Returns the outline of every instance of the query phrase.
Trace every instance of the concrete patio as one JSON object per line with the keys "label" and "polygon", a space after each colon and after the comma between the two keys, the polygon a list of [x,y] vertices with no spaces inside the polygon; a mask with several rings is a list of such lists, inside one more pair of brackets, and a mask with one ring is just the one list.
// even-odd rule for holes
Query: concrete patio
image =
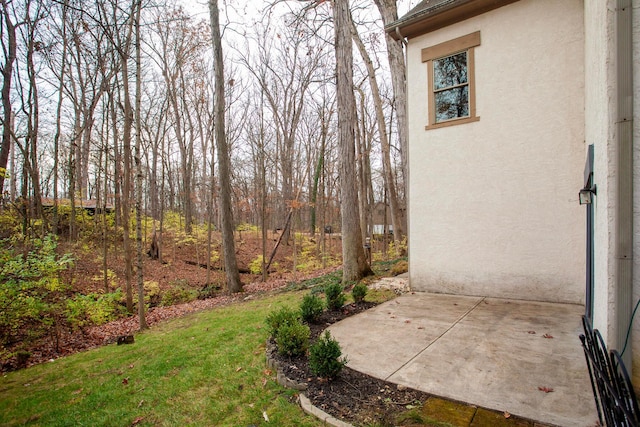
{"label": "concrete patio", "polygon": [[420,293],[408,293],[329,327],[331,333],[340,343],[352,369],[398,384],[404,385],[443,397],[509,413],[543,423],[561,426],[596,426],[597,418],[590,382],[580,342],[582,306],[478,297]]}

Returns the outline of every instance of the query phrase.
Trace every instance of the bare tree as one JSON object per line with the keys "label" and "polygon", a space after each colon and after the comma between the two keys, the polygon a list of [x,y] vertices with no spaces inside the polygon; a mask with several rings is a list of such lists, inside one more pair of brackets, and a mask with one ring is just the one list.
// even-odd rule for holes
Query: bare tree
{"label": "bare tree", "polygon": [[218,161],[220,196],[222,244],[223,248],[225,269],[228,291],[233,293],[242,291],[242,284],[240,280],[235,251],[234,230],[232,214],[231,191],[229,159],[229,153],[225,129],[225,101],[224,68],[218,6],[218,0],[209,0],[210,22],[214,57],[215,79],[214,126]]}
{"label": "bare tree", "polygon": [[[244,64],[249,72],[253,74],[266,99],[275,132],[276,150],[275,158],[278,163],[277,176],[281,180],[280,191],[282,202],[278,204],[278,226],[282,227],[291,203],[294,199],[294,187],[296,164],[301,160],[301,144],[298,140],[300,124],[308,99],[311,95],[310,89],[315,79],[320,79],[319,70],[326,55],[319,46],[314,45],[312,35],[306,33],[299,21],[295,21],[293,25],[284,28],[274,29],[267,24],[256,37],[255,42],[259,51],[250,58],[250,52],[243,57]],[[289,231],[285,226],[283,241],[288,242]]]}
{"label": "bare tree", "polygon": [[390,146],[383,109],[381,96],[375,70],[371,59],[353,21],[351,21],[351,31],[353,39],[358,49],[366,67],[368,80],[372,95],[375,113],[377,129],[380,140],[382,151],[383,174],[385,187],[388,191],[388,195],[391,209],[391,217],[396,247],[401,247],[401,243],[404,235],[404,228],[402,223],[400,206],[391,164]]}
{"label": "bare tree", "polygon": [[[391,74],[391,78],[394,95],[393,104],[396,114],[398,138],[400,147],[401,161],[401,166],[404,179],[402,182],[406,184],[408,163],[407,162],[407,145],[408,137],[406,79],[406,67],[404,54],[402,40],[395,41],[388,33],[385,33],[385,38],[388,58]],[[387,26],[398,19],[397,4],[397,0],[374,0],[382,18],[384,26]],[[406,190],[402,194],[406,194]]]}
{"label": "bare tree", "polygon": [[136,133],[135,155],[136,173],[136,197],[135,201],[136,213],[137,272],[138,315],[139,319],[139,328],[143,330],[148,328],[145,316],[144,285],[143,262],[142,223],[142,185],[143,177],[141,155],[141,148],[142,142],[141,109],[142,89],[141,85],[142,79],[141,45],[140,24],[141,0],[136,0],[134,4],[135,48],[136,78],[135,111]]}
{"label": "bare tree", "polygon": [[353,61],[351,27],[351,20],[348,0],[334,0],[334,16],[336,59],[336,71],[338,122],[338,142],[340,153],[340,181],[341,199],[343,270],[343,282],[354,281],[372,273],[365,255],[361,233],[360,219],[357,207],[359,206],[356,175],[355,170],[355,138],[354,131],[355,109],[355,99],[353,89]]}
{"label": "bare tree", "polygon": [[1,38],[4,55],[4,64],[1,68],[3,81],[2,92],[3,124],[2,143],[0,147],[0,193],[2,192],[7,170],[7,165],[11,148],[12,137],[11,132],[12,115],[11,94],[13,71],[13,67],[17,54],[16,26],[22,24],[12,21],[12,14],[10,10],[11,1],[4,0],[0,0],[2,8],[2,17],[3,21],[2,26],[3,31],[6,32],[6,41],[4,36]]}

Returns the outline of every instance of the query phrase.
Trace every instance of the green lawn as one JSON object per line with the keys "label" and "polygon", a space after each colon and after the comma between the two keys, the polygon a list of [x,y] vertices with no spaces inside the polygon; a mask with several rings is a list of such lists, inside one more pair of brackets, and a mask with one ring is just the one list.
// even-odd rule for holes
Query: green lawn
{"label": "green lawn", "polygon": [[0,378],[0,425],[86,426],[129,426],[133,425],[174,426],[261,426],[320,426],[321,422],[304,414],[295,402],[294,393],[277,385],[274,380],[275,373],[266,371],[264,353],[267,334],[264,319],[271,310],[284,305],[298,306],[302,292],[292,292],[200,313],[171,321],[135,336],[135,344],[121,346],[111,345],[5,375]]}

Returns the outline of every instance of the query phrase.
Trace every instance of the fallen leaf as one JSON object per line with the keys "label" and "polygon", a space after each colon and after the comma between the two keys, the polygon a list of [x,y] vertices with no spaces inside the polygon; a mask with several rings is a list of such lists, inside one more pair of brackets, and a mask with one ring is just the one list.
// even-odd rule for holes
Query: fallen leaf
{"label": "fallen leaf", "polygon": [[512,415],[508,412],[506,411],[505,410],[503,414],[506,419],[510,418],[511,416]]}
{"label": "fallen leaf", "polygon": [[138,405],[138,408],[142,407],[143,403],[144,405],[144,400],[141,400]]}
{"label": "fallen leaf", "polygon": [[272,375],[272,370],[268,369],[265,369],[263,372],[263,374],[268,376]]}
{"label": "fallen leaf", "polygon": [[538,391],[539,390],[545,393],[549,393],[554,391],[554,389],[553,388],[545,387],[538,387]]}
{"label": "fallen leaf", "polygon": [[84,390],[81,388],[73,392],[71,393],[75,395],[82,393],[81,392]]}
{"label": "fallen leaf", "polygon": [[129,381],[129,379],[127,378],[123,378],[122,383],[123,385],[127,385]]}
{"label": "fallen leaf", "polygon": [[132,422],[131,426],[133,426],[137,425],[144,420],[144,417],[138,417]]}
{"label": "fallen leaf", "polygon": [[545,334],[544,333],[543,338],[550,339],[555,338],[551,335],[549,334]]}
{"label": "fallen leaf", "polygon": [[263,417],[267,423],[269,422],[269,418],[266,412],[267,411],[263,411]]}
{"label": "fallen leaf", "polygon": [[129,369],[133,369],[134,368],[134,364],[130,364],[129,367]]}
{"label": "fallen leaf", "polygon": [[242,367],[237,367],[236,370],[236,372],[240,372],[242,369]]}
{"label": "fallen leaf", "polygon": [[264,387],[266,387],[268,381],[267,378],[263,378],[262,381],[263,388]]}

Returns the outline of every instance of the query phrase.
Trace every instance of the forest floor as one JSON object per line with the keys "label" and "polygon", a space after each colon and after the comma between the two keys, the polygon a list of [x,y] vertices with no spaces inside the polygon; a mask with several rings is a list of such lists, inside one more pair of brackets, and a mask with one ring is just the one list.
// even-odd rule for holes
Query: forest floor
{"label": "forest floor", "polygon": [[[226,293],[224,271],[222,271],[220,237],[218,233],[214,233],[212,248],[212,261],[208,274],[206,266],[207,246],[196,239],[180,241],[179,237],[166,232],[162,263],[145,255],[143,270],[148,309],[145,317],[149,327],[159,322],[193,312],[220,306],[250,298],[255,294],[281,289],[290,284],[331,273],[339,267],[341,244],[336,236],[327,236],[324,246],[325,266],[318,259],[320,246],[316,240],[308,237],[280,245],[273,259],[267,281],[263,282],[261,274],[249,274],[251,265],[262,253],[262,238],[257,232],[236,232],[236,256],[244,291],[237,294]],[[51,334],[31,341],[18,343],[5,349],[4,355],[13,354],[8,358],[0,358],[0,373],[26,367],[116,341],[117,337],[131,334],[139,329],[138,315],[130,315],[105,324],[72,329],[63,323]],[[102,250],[99,244],[92,245],[85,240],[79,243],[71,244],[61,240],[58,249],[60,253],[71,253],[74,260],[72,267],[63,273],[63,281],[73,284],[69,294],[83,294],[111,292],[120,289],[125,290],[125,261],[122,250],[108,249],[107,254],[107,280],[105,286]],[[267,260],[280,235],[270,232],[267,242]],[[134,259],[134,272],[132,281],[134,304],[136,299],[136,276]],[[177,291],[178,296],[172,300],[163,299],[163,295],[171,295]],[[18,352],[29,355],[27,360],[18,361]],[[190,301],[175,299],[188,294]],[[294,258],[298,269],[293,270]]]}

